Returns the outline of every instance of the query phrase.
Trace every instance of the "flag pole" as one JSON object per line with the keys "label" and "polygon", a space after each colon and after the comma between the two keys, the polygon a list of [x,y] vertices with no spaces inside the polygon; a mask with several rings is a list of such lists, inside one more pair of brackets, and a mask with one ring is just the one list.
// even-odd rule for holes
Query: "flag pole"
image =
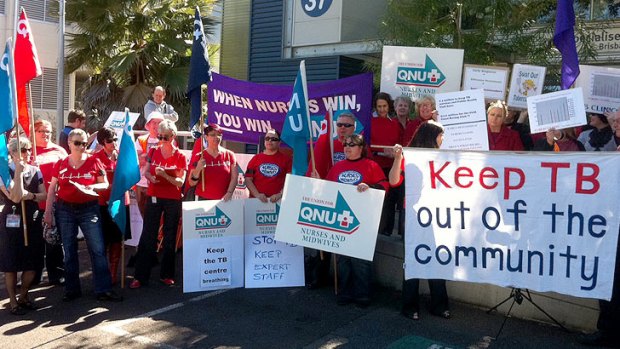
{"label": "flag pole", "polygon": [[308,98],[308,94],[305,64],[305,60],[300,61],[300,69],[302,72],[301,77],[302,75],[302,87],[304,91],[306,113],[307,121],[309,136],[310,156],[311,160],[312,168],[316,169],[314,151],[312,137],[311,120],[309,111]]}
{"label": "flag pole", "polygon": [[[32,139],[32,158],[35,162],[36,160],[37,153],[36,150],[36,138],[34,124],[34,106],[32,97],[32,93],[30,83],[29,81],[28,83],[29,101],[28,110],[30,122],[30,131]],[[33,109],[31,114],[30,109]]]}
{"label": "flag pole", "polygon": [[[199,121],[200,125],[199,126],[199,130],[202,129],[200,133],[201,135],[199,139],[200,143],[201,155],[201,159],[204,155],[203,156],[204,148],[204,144],[203,137],[205,137],[204,130],[204,115],[203,111],[204,107],[204,102],[202,98],[202,91],[204,84],[200,86],[201,92],[200,96],[201,102],[200,117]],[[205,191],[205,187],[204,168],[202,172],[201,170],[201,188],[203,192]]]}

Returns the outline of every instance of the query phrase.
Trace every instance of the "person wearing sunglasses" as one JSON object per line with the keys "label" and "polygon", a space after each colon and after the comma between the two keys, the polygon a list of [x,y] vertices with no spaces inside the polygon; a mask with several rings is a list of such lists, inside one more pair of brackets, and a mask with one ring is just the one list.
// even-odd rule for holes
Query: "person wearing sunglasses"
{"label": "person wearing sunglasses", "polygon": [[160,281],[167,286],[175,286],[175,269],[176,239],[178,227],[181,216],[182,197],[181,188],[185,180],[187,168],[186,158],[175,144],[177,129],[174,123],[169,120],[162,120],[158,127],[158,138],[160,145],[150,150],[146,161],[145,176],[149,182],[144,217],[143,228],[135,260],[135,272],[134,279],[129,287],[135,289],[148,284],[150,278],[152,263],[157,258],[156,254],[157,240],[161,220],[163,215],[163,253],[160,271]]}
{"label": "person wearing sunglasses", "polygon": [[[352,135],[345,138],[344,144],[345,154],[345,160],[338,162],[329,170],[326,180],[357,186],[358,192],[362,193],[371,188],[387,191],[389,186],[383,171],[376,162],[367,158],[367,152],[364,137],[360,135]],[[353,302],[362,307],[369,306],[371,299],[372,262],[352,257],[340,255],[337,260],[338,282],[337,303],[342,306]]]}
{"label": "person wearing sunglasses", "polygon": [[[408,146],[415,148],[422,148],[439,149],[443,141],[444,133],[444,129],[442,125],[432,120],[428,120],[422,123]],[[431,298],[430,307],[430,312],[434,315],[448,319],[452,317],[449,308],[449,301],[446,286],[446,281],[438,279],[428,279]],[[402,296],[402,315],[413,320],[419,320],[420,316],[420,312],[419,287],[420,279],[409,279],[403,281]],[[405,176],[404,167],[404,158],[401,144],[394,145],[394,161],[388,176],[390,187],[396,187],[402,185]],[[406,234],[415,234],[415,232],[409,232]]]}
{"label": "person wearing sunglasses", "polygon": [[270,202],[274,203],[278,201],[282,198],[282,192],[285,182],[286,174],[291,172],[292,168],[292,160],[290,156],[286,155],[280,151],[280,147],[281,141],[279,132],[274,129],[267,131],[264,139],[265,149],[262,153],[253,157],[248,164],[245,176],[245,182],[251,197],[257,198],[265,203]]}
{"label": "person wearing sunglasses", "polygon": [[201,152],[196,153],[190,163],[190,175],[189,182],[190,186],[195,186],[195,194],[199,199],[208,200],[220,200],[228,201],[232,198],[238,179],[238,172],[236,159],[233,152],[221,146],[222,136],[222,131],[218,124],[209,123],[204,130],[207,140],[207,147]]}
{"label": "person wearing sunglasses", "polygon": [[[121,256],[122,240],[131,239],[130,220],[126,220],[125,234],[124,238],[121,231],[112,218],[108,210],[108,204],[115,171],[117,166],[118,148],[118,140],[114,129],[107,127],[103,127],[97,133],[97,142],[102,148],[93,155],[100,160],[105,169],[107,179],[110,185],[106,190],[99,192],[99,208],[102,221],[103,234],[112,284],[116,284],[118,280],[118,268]],[[125,206],[126,216],[129,217],[129,195],[125,192]]]}
{"label": "person wearing sunglasses", "polygon": [[[40,119],[34,122],[34,126],[35,134],[34,134],[36,154],[33,165],[38,166],[42,174],[46,190],[48,190],[52,175],[53,168],[58,161],[65,159],[68,155],[64,148],[52,142],[52,125],[49,121]],[[45,241],[45,265],[47,272],[49,285],[60,285],[64,283],[64,265],[63,261],[64,257],[62,246],[61,244],[52,245]],[[38,202],[41,215],[46,210],[46,201],[45,199]],[[35,282],[41,279],[41,273],[39,270],[38,275],[35,279]]]}
{"label": "person wearing sunglasses", "polygon": [[77,238],[79,226],[84,236],[92,264],[94,288],[97,299],[103,301],[122,301],[122,297],[116,294],[112,289],[109,267],[105,254],[105,248],[98,202],[98,193],[107,189],[109,185],[105,173],[105,169],[98,158],[87,153],[86,148],[88,144],[86,132],[80,129],[74,129],[69,134],[68,141],[70,152],[68,157],[58,162],[54,168],[48,192],[44,220],[49,226],[53,225],[52,215],[55,214],[55,223],[60,232],[65,254],[65,292],[62,301],[71,301],[82,296],[79,271],[78,242]]}
{"label": "person wearing sunglasses", "polygon": [[[9,143],[9,152],[12,162],[9,168],[11,179],[10,183],[4,183],[0,178],[0,201],[2,208],[0,215],[0,271],[4,273],[6,288],[9,298],[9,312],[14,315],[24,315],[26,311],[35,309],[34,303],[29,297],[29,290],[35,280],[36,272],[43,268],[44,243],[42,233],[41,216],[37,202],[44,200],[46,194],[42,175],[37,167],[28,164],[31,155],[32,147],[30,141],[26,138],[20,137],[18,150],[18,139],[14,138]],[[23,221],[22,216],[22,200],[24,204],[27,229],[28,246],[25,246]],[[17,274],[21,271],[21,285],[18,299],[17,296]]]}

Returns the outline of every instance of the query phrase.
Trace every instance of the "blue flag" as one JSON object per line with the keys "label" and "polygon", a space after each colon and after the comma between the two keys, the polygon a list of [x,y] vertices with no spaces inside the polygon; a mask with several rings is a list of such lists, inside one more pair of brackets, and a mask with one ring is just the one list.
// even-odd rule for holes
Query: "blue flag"
{"label": "blue flag", "polygon": [[6,137],[5,133],[1,133],[0,136],[0,177],[3,182],[5,187],[8,188],[11,181],[11,178],[9,170],[9,155],[7,145]]}
{"label": "blue flag", "polygon": [[[204,29],[198,7],[196,7],[195,14],[193,38],[194,37],[190,61],[187,95],[191,102],[190,121],[190,128],[194,126],[199,120],[202,112],[201,97],[201,85],[206,84],[211,81],[210,65],[208,58],[208,53],[206,39],[204,33]],[[202,125],[198,128],[202,131]]]}
{"label": "blue flag", "polygon": [[141,178],[137,153],[135,146],[132,129],[130,122],[130,118],[128,109],[126,109],[126,114],[124,127],[119,148],[119,155],[117,160],[117,164],[113,179],[108,209],[112,218],[125,237],[127,218],[125,206],[125,193],[138,182]]}
{"label": "blue flag", "polygon": [[294,84],[292,97],[291,98],[289,109],[286,115],[281,135],[282,140],[288,144],[293,150],[293,163],[292,174],[304,176],[308,167],[308,148],[307,144],[310,139],[310,120],[308,108],[308,98],[305,67],[305,62],[301,60],[299,71]]}
{"label": "blue flag", "polygon": [[557,6],[555,32],[553,40],[556,47],[560,52],[562,56],[561,81],[561,86],[562,90],[570,88],[580,73],[578,56],[574,34],[575,18],[573,4],[573,0],[557,0]]}
{"label": "blue flag", "polygon": [[0,62],[0,133],[4,133],[10,130],[14,127],[14,101],[12,92],[13,90],[13,83],[12,68],[13,62],[11,62],[11,39],[7,39],[6,45],[4,53]]}

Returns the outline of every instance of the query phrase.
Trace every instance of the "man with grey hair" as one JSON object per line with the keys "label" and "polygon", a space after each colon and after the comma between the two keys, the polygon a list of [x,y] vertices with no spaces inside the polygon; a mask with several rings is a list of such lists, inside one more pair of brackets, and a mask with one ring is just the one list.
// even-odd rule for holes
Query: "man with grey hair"
{"label": "man with grey hair", "polygon": [[177,113],[172,106],[164,101],[166,94],[165,89],[161,86],[156,86],[153,91],[152,98],[148,100],[144,107],[144,117],[147,118],[153,111],[157,111],[163,114],[164,118],[172,121],[177,122],[179,118]]}

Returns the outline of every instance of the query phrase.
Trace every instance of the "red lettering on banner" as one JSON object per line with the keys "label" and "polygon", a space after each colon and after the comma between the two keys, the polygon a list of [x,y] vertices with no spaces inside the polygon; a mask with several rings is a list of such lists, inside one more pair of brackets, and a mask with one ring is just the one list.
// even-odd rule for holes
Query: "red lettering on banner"
{"label": "red lettering on banner", "polygon": [[450,163],[449,161],[444,164],[438,171],[435,171],[434,161],[430,161],[430,168],[431,182],[431,186],[434,190],[435,189],[437,188],[436,181],[437,180],[443,184],[446,188],[451,188],[441,177],[441,173]]}
{"label": "red lettering on banner", "polygon": [[[597,178],[600,172],[600,168],[595,164],[583,163],[578,163],[577,166],[576,189],[576,193],[581,194],[593,194],[597,192],[600,188],[600,184]],[[591,183],[592,189],[584,189],[584,182]],[[592,173],[587,175],[584,173],[586,168],[591,170]]]}
{"label": "red lettering on banner", "polygon": [[570,168],[570,164],[568,163],[558,163],[546,162],[542,162],[541,165],[542,168],[551,168],[551,192],[556,192],[557,190],[557,185],[558,169],[561,168]]}
{"label": "red lettering on banner", "polygon": [[464,177],[469,178],[473,177],[473,173],[471,169],[466,167],[460,167],[456,169],[455,174],[455,181],[456,185],[462,188],[468,188],[472,186],[473,182],[474,181],[470,180],[466,183],[464,184],[460,182],[461,177]]}
{"label": "red lettering on banner", "polygon": [[489,185],[488,186],[484,180],[486,178],[498,179],[499,177],[497,171],[493,168],[488,167],[484,167],[481,171],[479,180],[480,184],[483,188],[490,190],[496,188],[498,184],[497,180]]}
{"label": "red lettering on banner", "polygon": [[[509,199],[510,190],[517,190],[522,188],[525,182],[525,175],[522,169],[516,168],[504,168],[504,198],[505,200]],[[517,174],[519,181],[515,186],[511,185],[511,174]]]}

